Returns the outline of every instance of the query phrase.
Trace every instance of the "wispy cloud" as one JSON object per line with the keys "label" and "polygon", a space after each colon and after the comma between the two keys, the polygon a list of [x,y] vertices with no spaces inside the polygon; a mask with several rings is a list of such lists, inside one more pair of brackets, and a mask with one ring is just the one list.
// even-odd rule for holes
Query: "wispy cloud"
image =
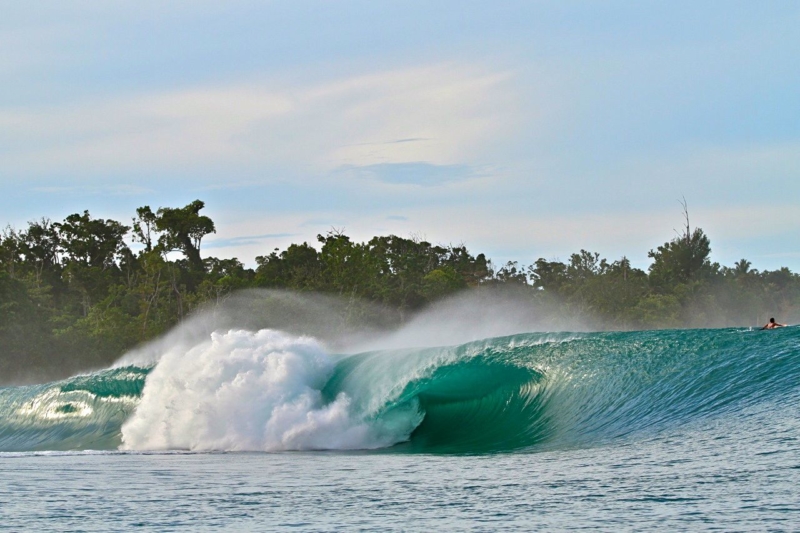
{"label": "wispy cloud", "polygon": [[384,163],[359,167],[347,166],[341,168],[339,172],[352,175],[360,179],[375,180],[385,183],[403,185],[434,186],[456,181],[461,181],[476,177],[478,175],[473,168],[465,165],[438,165],[422,162],[411,162],[407,163]]}
{"label": "wispy cloud", "polygon": [[263,244],[263,241],[271,239],[282,239],[295,236],[297,234],[291,233],[275,233],[273,234],[268,234],[245,236],[211,240],[204,244],[204,249],[209,249],[232,248]]}
{"label": "wispy cloud", "polygon": [[454,64],[435,65],[386,71],[323,82],[287,84],[268,80],[241,84],[198,87],[175,91],[133,95],[106,100],[38,108],[0,108],[0,135],[6,150],[0,166],[1,174],[45,173],[62,168],[97,173],[202,169],[208,165],[224,165],[230,169],[276,165],[305,166],[324,171],[345,165],[360,166],[423,161],[438,165],[462,164],[473,159],[482,144],[513,116],[508,84],[509,75],[475,67]]}
{"label": "wispy cloud", "polygon": [[34,187],[28,190],[37,193],[82,196],[137,196],[155,193],[154,189],[135,185],[125,184],[119,185],[97,186],[48,186]]}
{"label": "wispy cloud", "polygon": [[357,143],[349,146],[377,146],[393,144],[397,144],[413,142],[423,142],[433,140],[428,138],[416,137],[418,138],[408,138],[391,140],[385,141],[381,141],[362,143]]}

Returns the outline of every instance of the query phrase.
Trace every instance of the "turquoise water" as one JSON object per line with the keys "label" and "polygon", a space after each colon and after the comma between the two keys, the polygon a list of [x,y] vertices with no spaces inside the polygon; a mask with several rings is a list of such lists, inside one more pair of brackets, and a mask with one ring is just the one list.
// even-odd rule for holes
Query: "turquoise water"
{"label": "turquoise water", "polygon": [[156,364],[126,361],[117,367],[50,384],[0,389],[0,521],[11,529],[112,530],[243,529],[247,530],[438,529],[496,530],[567,529],[797,530],[800,525],[800,327],[767,332],[736,329],[599,333],[535,333],[488,339],[458,346],[371,352],[352,355],[329,354],[315,340],[269,331],[223,331],[192,346],[167,350]]}

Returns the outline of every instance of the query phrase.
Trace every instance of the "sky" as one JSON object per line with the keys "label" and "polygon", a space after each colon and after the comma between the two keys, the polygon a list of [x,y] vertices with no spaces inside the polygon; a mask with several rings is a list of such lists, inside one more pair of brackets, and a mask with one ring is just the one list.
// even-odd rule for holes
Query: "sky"
{"label": "sky", "polygon": [[465,244],[472,253],[484,252],[497,266],[513,259],[527,265],[540,258],[565,260],[583,248],[612,260],[625,256],[642,269],[651,264],[646,252],[675,237],[684,225],[682,202],[685,198],[692,227],[701,227],[712,241],[712,260],[728,266],[745,257],[759,270],[800,267],[800,1],[782,1],[469,1],[161,1],[83,0],[0,1],[0,222],[19,229],[42,217],[59,220],[76,211],[129,223],[138,206],[179,207],[201,198],[218,231],[203,240],[203,256],[237,257],[251,267],[256,257],[337,229],[359,241],[387,233],[443,244]]}

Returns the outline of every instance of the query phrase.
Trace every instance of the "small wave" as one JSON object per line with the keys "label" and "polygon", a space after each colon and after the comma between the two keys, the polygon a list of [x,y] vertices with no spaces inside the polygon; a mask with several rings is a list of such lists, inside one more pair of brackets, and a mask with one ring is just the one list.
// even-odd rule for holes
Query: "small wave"
{"label": "small wave", "polygon": [[0,389],[0,452],[23,451],[93,449],[112,449],[120,444],[119,428],[133,411],[138,403],[148,369],[132,367],[102,371],[48,384]]}

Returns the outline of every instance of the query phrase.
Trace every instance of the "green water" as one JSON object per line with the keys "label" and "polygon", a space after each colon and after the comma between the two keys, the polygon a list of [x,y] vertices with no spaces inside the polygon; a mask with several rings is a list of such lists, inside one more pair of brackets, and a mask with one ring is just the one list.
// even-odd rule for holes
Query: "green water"
{"label": "green water", "polygon": [[108,531],[252,531],[431,530],[506,531],[555,530],[624,531],[683,530],[787,531],[800,529],[800,327],[768,332],[737,329],[573,334],[524,334],[455,346],[331,355],[310,341],[268,332],[228,332],[187,350],[166,353],[155,366],[114,368],[44,385],[0,389],[0,524],[11,530]]}

